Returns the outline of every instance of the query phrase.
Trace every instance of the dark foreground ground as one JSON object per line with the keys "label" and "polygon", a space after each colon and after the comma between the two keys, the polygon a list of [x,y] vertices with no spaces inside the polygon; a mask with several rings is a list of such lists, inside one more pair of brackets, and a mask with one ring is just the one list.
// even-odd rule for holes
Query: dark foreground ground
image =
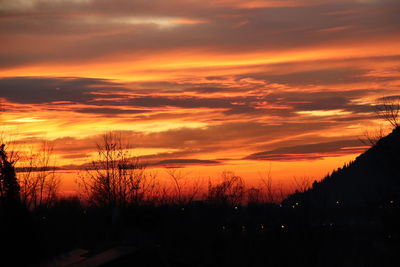
{"label": "dark foreground ground", "polygon": [[247,206],[219,206],[198,202],[183,205],[157,206],[139,206],[118,210],[84,208],[75,200],[65,200],[59,202],[55,207],[31,213],[26,212],[11,219],[2,213],[1,230],[1,248],[0,253],[4,266],[144,266],[212,266],[353,266],[400,266],[400,238],[399,233],[400,223],[400,207],[396,202],[364,208],[348,207],[339,204],[335,207],[316,210],[307,209],[299,204],[291,206],[281,206],[273,204],[251,204]]}

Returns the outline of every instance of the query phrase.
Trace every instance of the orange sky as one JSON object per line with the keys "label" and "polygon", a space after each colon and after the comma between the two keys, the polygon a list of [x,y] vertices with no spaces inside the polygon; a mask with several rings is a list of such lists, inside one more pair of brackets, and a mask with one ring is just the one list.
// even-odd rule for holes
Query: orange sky
{"label": "orange sky", "polygon": [[53,142],[57,165],[67,170],[78,168],[93,156],[97,137],[106,131],[119,130],[135,147],[135,154],[159,170],[167,162],[184,169],[191,176],[214,177],[225,170],[233,170],[252,184],[259,177],[258,173],[270,167],[275,180],[289,184],[293,176],[308,176],[318,179],[333,169],[354,158],[365,149],[358,139],[366,129],[377,129],[381,123],[375,119],[372,105],[379,97],[400,95],[400,50],[399,21],[400,3],[395,0],[287,0],[283,1],[193,0],[117,0],[113,1],[91,0],[18,0],[0,2],[0,96],[2,104],[1,124],[3,135],[25,148],[47,140]]}

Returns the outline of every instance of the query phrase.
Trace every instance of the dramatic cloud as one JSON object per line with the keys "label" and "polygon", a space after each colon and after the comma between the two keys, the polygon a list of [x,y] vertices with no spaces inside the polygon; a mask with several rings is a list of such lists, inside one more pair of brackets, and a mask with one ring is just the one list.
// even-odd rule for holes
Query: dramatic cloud
{"label": "dramatic cloud", "polygon": [[298,50],[300,46],[307,49],[332,43],[340,47],[346,44],[357,45],[368,40],[374,43],[379,35],[381,44],[392,38],[398,38],[397,30],[400,25],[397,15],[400,10],[400,4],[393,1],[378,1],[374,3],[365,3],[357,1],[284,1],[279,6],[280,1],[258,1],[245,5],[239,1],[154,1],[150,2],[121,0],[112,2],[102,1],[27,1],[3,5],[2,20],[0,34],[7,36],[7,41],[1,44],[2,68],[50,62],[54,64],[80,62],[85,62],[110,56],[122,60],[127,54],[133,62],[140,61],[152,54],[159,56],[168,51],[179,57],[191,56],[189,51],[208,51],[213,54],[219,54],[268,51],[283,53],[283,49]]}
{"label": "dramatic cloud", "polygon": [[400,88],[399,1],[395,0],[192,0],[118,0],[114,1],[96,0],[22,0],[8,1],[0,0],[0,81],[1,131],[8,135],[23,150],[46,141],[53,143],[58,164],[65,169],[78,168],[94,157],[99,136],[106,131],[118,131],[134,146],[133,152],[152,167],[177,167],[217,169],[221,171],[227,168],[252,174],[267,161],[274,161],[279,167],[281,178],[290,169],[301,170],[311,162],[318,161],[314,173],[326,172],[363,151],[357,138],[367,129],[387,128],[377,118],[373,106],[384,97],[398,97]]}
{"label": "dramatic cloud", "polygon": [[0,78],[0,86],[1,96],[12,102],[27,104],[36,104],[60,101],[83,102],[94,98],[93,93],[105,91],[118,91],[122,90],[115,84],[102,79],[76,78],[46,78],[38,77],[34,78],[28,77],[15,77],[11,78]]}
{"label": "dramatic cloud", "polygon": [[361,153],[365,151],[366,147],[362,146],[360,140],[341,140],[339,141],[327,142],[312,144],[301,145],[295,146],[283,147],[268,151],[255,153],[250,155],[246,157],[246,159],[261,160],[273,160],[271,161],[280,160],[287,161],[310,160],[314,160],[319,159],[325,157],[333,157],[342,155],[346,155],[352,153]]}

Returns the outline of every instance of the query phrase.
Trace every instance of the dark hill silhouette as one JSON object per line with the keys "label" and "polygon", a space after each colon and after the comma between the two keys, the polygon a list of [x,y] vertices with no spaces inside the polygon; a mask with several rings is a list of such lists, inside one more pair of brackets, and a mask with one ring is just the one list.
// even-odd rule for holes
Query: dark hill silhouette
{"label": "dark hill silhouette", "polygon": [[400,199],[400,127],[396,127],[390,134],[380,139],[375,145],[359,156],[353,161],[338,169],[319,182],[314,182],[311,188],[303,192],[297,192],[283,201],[283,205],[287,206],[298,205],[303,205],[316,208],[321,208],[345,205],[348,207],[365,207],[380,206],[389,203],[397,203]]}

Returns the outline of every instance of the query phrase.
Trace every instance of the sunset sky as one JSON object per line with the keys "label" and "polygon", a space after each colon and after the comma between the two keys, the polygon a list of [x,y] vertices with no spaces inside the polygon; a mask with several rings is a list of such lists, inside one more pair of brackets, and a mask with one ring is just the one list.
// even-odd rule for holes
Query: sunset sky
{"label": "sunset sky", "polygon": [[257,178],[259,172],[269,169],[278,180],[287,181],[294,176],[309,176],[319,179],[325,174],[351,160],[366,149],[358,139],[366,129],[377,129],[380,123],[375,117],[372,105],[379,97],[400,95],[400,0],[112,0],[0,0],[0,97],[2,105],[1,129],[16,142],[28,146],[48,140],[53,143],[58,165],[66,170],[74,169],[88,161],[95,151],[95,144],[99,135],[110,130],[122,131],[135,147],[135,153],[152,167],[178,166],[194,176],[213,176],[230,169],[251,181]]}

